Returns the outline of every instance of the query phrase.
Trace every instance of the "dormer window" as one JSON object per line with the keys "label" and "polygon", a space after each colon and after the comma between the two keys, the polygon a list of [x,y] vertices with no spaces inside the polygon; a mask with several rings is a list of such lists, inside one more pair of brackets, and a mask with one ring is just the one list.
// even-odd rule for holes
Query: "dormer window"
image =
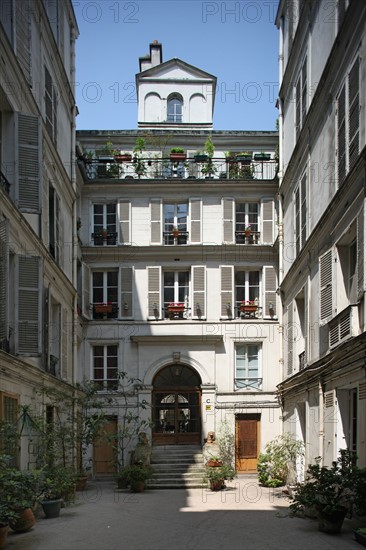
{"label": "dormer window", "polygon": [[174,123],[182,123],[183,105],[183,101],[182,97],[177,94],[174,94],[168,98],[167,105],[167,121]]}

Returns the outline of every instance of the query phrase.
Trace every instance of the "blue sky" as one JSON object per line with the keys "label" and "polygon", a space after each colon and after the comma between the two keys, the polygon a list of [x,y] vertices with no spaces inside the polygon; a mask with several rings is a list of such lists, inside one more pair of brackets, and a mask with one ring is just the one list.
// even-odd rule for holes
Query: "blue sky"
{"label": "blue sky", "polygon": [[279,34],[274,21],[279,0],[249,0],[238,2],[223,2],[191,0],[139,0],[133,1],[111,0],[73,0],[80,33],[76,49],[76,95],[79,112],[77,119],[77,129],[137,129],[137,108],[135,88],[135,76],[139,69],[138,58],[149,52],[149,45],[154,39],[162,43],[164,61],[176,57],[216,76],[218,80],[214,116],[214,130],[275,130],[275,123],[278,113],[275,106],[278,88],[278,54]]}

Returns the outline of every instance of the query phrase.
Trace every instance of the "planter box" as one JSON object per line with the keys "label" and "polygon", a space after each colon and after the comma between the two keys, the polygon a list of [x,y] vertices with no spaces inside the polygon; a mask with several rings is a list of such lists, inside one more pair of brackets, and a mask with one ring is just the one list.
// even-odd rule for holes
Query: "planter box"
{"label": "planter box", "polygon": [[201,155],[195,155],[194,157],[194,161],[199,163],[202,162],[206,162],[208,159],[208,155],[203,154]]}
{"label": "planter box", "polygon": [[247,305],[240,305],[240,310],[241,312],[254,313],[257,311],[258,307],[257,305],[253,304],[254,305],[249,304]]}
{"label": "planter box", "polygon": [[187,156],[186,153],[170,153],[170,160],[174,162],[180,162],[185,161]]}
{"label": "planter box", "polygon": [[119,163],[126,162],[131,162],[132,160],[132,155],[130,154],[123,154],[119,155],[115,155],[114,160]]}
{"label": "planter box", "polygon": [[94,312],[97,313],[112,313],[113,311],[113,304],[94,304]]}
{"label": "planter box", "polygon": [[270,154],[267,154],[263,153],[261,154],[255,154],[254,156],[254,160],[259,161],[269,161],[271,157]]}
{"label": "planter box", "polygon": [[238,155],[235,157],[235,161],[239,162],[243,164],[250,164],[252,160],[252,155]]}
{"label": "planter box", "polygon": [[362,545],[366,547],[366,534],[358,532],[359,531],[355,530],[353,531],[355,539],[355,540],[361,544]]}

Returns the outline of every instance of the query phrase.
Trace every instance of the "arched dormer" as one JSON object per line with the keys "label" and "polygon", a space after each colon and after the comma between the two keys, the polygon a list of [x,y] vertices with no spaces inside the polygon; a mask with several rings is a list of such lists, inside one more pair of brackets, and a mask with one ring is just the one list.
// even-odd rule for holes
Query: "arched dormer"
{"label": "arched dormer", "polygon": [[167,122],[172,123],[183,123],[183,97],[177,93],[172,93],[167,99]]}

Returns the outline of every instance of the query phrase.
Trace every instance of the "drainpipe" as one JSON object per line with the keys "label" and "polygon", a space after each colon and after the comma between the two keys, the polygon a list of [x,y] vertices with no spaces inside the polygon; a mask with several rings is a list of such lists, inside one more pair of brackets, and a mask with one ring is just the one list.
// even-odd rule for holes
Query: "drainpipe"
{"label": "drainpipe", "polygon": [[318,406],[319,413],[319,455],[321,458],[320,464],[322,467],[324,460],[323,454],[324,452],[324,402],[322,384],[321,380],[319,380],[319,384],[318,388],[319,392],[319,408]]}

